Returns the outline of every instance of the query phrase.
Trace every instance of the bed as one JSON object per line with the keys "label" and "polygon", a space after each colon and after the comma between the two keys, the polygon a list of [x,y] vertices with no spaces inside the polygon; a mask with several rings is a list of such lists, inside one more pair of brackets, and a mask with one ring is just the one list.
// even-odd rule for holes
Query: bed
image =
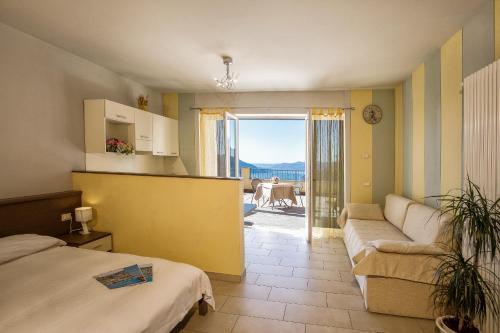
{"label": "bed", "polygon": [[[184,318],[198,301],[201,315],[207,312],[207,305],[214,307],[214,302],[210,282],[206,274],[193,266],[161,259],[124,254],[103,252],[70,247],[55,237],[13,232],[40,228],[30,220],[28,228],[22,217],[12,219],[15,210],[25,210],[27,206],[35,204],[48,208],[36,200],[29,203],[24,200],[0,201],[0,237],[0,265],[0,331],[5,332],[156,332],[169,332]],[[110,290],[95,280],[93,276],[133,264],[153,264],[153,282]],[[44,220],[42,211],[31,206],[37,219]],[[68,210],[67,204],[58,203],[57,208],[47,210]],[[79,206],[80,202],[72,202],[70,206]],[[51,230],[52,226],[44,226],[45,230]],[[12,207],[12,203],[21,205],[21,207]]]}

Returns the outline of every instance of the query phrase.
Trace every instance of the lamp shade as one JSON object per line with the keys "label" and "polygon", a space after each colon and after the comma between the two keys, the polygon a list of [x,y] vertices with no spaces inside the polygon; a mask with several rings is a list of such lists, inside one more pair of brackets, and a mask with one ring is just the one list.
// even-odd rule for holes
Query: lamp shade
{"label": "lamp shade", "polygon": [[77,222],[84,222],[84,223],[89,221],[92,220],[92,207],[79,207],[75,209],[75,217]]}

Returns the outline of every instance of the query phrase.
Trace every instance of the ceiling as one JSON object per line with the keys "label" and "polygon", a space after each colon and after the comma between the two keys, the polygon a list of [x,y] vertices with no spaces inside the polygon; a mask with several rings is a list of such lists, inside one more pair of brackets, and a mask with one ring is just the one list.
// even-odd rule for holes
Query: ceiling
{"label": "ceiling", "polygon": [[146,85],[165,91],[216,91],[213,78],[223,74],[224,69],[220,55],[227,54],[234,58],[233,70],[241,74],[236,91],[303,90],[332,90],[336,89],[391,86],[407,77],[429,53],[438,48],[476,12],[485,0],[246,0],[163,0],[87,0],[83,1],[51,0],[0,0],[0,21]]}

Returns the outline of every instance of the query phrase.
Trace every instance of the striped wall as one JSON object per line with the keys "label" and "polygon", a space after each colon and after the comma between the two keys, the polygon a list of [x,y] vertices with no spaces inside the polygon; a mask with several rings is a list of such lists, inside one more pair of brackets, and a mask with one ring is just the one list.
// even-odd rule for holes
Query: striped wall
{"label": "striped wall", "polygon": [[[350,180],[351,202],[371,203],[372,202],[384,204],[386,195],[394,192],[395,188],[395,123],[396,119],[395,112],[395,99],[396,93],[394,89],[375,89],[373,90],[352,90],[351,95],[351,105],[356,109],[351,114],[350,145],[351,149],[350,156]],[[380,123],[373,125],[367,124],[362,117],[363,109],[370,104],[375,104],[381,107],[383,111],[383,117]],[[401,97],[402,88],[398,90]],[[403,112],[401,106],[399,111]]]}
{"label": "striped wall", "polygon": [[402,100],[399,104],[402,108],[402,134],[395,132],[396,142],[403,141],[402,151],[396,150],[395,161],[402,160],[402,173],[395,173],[395,184],[401,183],[403,195],[432,206],[438,205],[430,196],[447,193],[449,191],[461,187],[463,175],[462,166],[462,104],[461,85],[464,76],[472,73],[492,62],[495,56],[500,58],[500,33],[494,33],[500,27],[500,0],[488,0],[481,8],[463,27],[446,41],[441,47],[430,54],[425,59],[402,84]]}

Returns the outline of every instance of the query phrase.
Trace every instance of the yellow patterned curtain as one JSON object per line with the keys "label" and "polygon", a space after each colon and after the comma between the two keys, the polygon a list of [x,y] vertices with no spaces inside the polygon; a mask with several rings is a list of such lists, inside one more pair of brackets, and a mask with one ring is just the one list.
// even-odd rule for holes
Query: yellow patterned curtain
{"label": "yellow patterned curtain", "polygon": [[205,176],[225,176],[225,146],[224,142],[225,138],[224,119],[224,115],[225,109],[201,109],[199,116],[199,155],[200,175]]}
{"label": "yellow patterned curtain", "polygon": [[313,108],[311,114],[312,127],[311,190],[312,209],[311,210],[313,227],[322,228],[338,228],[336,220],[344,205],[344,113],[342,109],[336,108]]}

